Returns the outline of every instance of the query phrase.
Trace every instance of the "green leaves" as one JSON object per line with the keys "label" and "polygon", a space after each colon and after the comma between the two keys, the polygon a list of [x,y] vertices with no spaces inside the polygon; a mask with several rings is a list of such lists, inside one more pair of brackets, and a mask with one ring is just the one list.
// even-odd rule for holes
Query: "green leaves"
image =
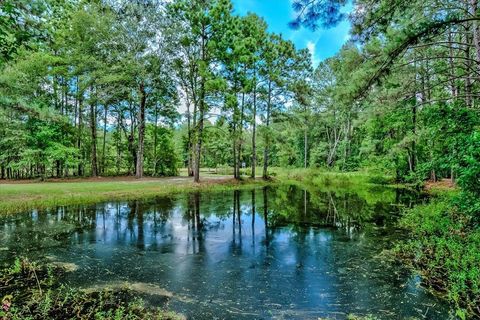
{"label": "green leaves", "polygon": [[459,175],[459,183],[466,191],[471,192],[477,196],[480,196],[480,133],[478,130],[471,135],[467,137],[466,141],[462,144],[461,153],[462,158],[460,162]]}

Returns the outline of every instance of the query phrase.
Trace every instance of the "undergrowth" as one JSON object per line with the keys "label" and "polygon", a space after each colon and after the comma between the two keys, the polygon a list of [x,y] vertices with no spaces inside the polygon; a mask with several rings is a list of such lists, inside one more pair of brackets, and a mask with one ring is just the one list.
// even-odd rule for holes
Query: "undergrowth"
{"label": "undergrowth", "polygon": [[143,319],[151,319],[174,320],[183,319],[182,316],[157,308],[148,308],[141,299],[135,296],[133,292],[127,289],[116,290],[104,290],[91,293],[87,293],[58,283],[57,278],[63,272],[61,268],[48,265],[42,266],[24,259],[17,259],[13,265],[1,271],[0,280],[0,295],[2,306],[0,313],[0,319],[4,320],[37,319],[82,319],[111,320],[124,319],[128,320]]}
{"label": "undergrowth", "polygon": [[471,317],[480,318],[480,230],[473,208],[478,205],[477,200],[465,195],[450,194],[434,199],[431,203],[418,206],[407,210],[401,221],[401,226],[407,229],[410,233],[411,237],[397,245],[396,252],[399,257],[409,263],[422,274],[425,284],[436,291],[441,292],[455,305],[457,318],[464,319]]}

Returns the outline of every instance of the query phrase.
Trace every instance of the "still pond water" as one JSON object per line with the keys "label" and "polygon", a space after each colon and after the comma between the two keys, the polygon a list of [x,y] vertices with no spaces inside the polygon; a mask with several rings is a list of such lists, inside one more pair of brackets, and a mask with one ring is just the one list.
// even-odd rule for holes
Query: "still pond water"
{"label": "still pond water", "polygon": [[194,319],[344,319],[347,314],[365,315],[371,314],[381,319],[448,319],[449,307],[420,287],[419,278],[387,260],[384,249],[390,249],[403,234],[393,227],[402,207],[418,202],[418,196],[401,190],[383,189],[352,191],[308,192],[293,186],[286,185],[248,190],[182,195],[146,201],[111,202],[88,206],[63,207],[39,212],[35,211],[0,219],[0,263],[8,263],[18,256],[61,263],[72,268],[61,281],[83,288],[99,288],[129,285],[140,293],[150,304],[167,307]]}

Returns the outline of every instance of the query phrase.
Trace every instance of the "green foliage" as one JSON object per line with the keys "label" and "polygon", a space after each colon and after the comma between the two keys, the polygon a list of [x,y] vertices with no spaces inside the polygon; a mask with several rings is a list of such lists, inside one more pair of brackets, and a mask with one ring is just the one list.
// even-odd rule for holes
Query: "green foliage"
{"label": "green foliage", "polygon": [[[0,78],[0,119],[3,133],[0,137],[0,157],[1,178],[27,178],[54,176],[59,177],[74,175],[82,176],[94,171],[94,164],[103,175],[133,173],[140,142],[138,111],[142,94],[141,86],[145,87],[147,119],[157,126],[169,127],[177,116],[174,106],[177,101],[175,84],[166,76],[169,71],[169,59],[158,60],[156,55],[166,52],[165,44],[156,37],[157,29],[163,27],[160,22],[159,7],[152,4],[126,4],[116,7],[94,2],[86,4],[68,0],[61,1],[39,0],[28,4],[23,1],[2,3],[3,16],[22,26],[14,30],[29,29],[28,39],[21,40],[23,45],[15,49],[15,55],[9,54],[8,63],[3,66]],[[178,164],[172,146],[171,136],[162,134],[159,139],[160,145],[152,146],[155,154],[160,148],[165,152],[145,169],[163,175],[175,174]],[[34,31],[41,26],[48,36]],[[137,23],[141,16],[145,17],[145,23]],[[155,54],[150,51],[154,46],[157,50]],[[25,43],[42,43],[36,46]],[[159,160],[166,161],[158,166]]]}
{"label": "green foliage", "polygon": [[147,308],[141,299],[135,296],[134,292],[124,289],[116,291],[106,290],[90,293],[83,292],[58,283],[58,278],[65,272],[60,268],[48,265],[40,266],[25,259],[17,259],[12,267],[2,270],[0,278],[0,294],[3,298],[0,316],[4,319],[80,319],[114,320],[119,319],[162,319],[166,320],[183,319],[180,315],[158,309]]}
{"label": "green foliage", "polygon": [[480,196],[480,132],[474,132],[472,135],[468,136],[464,144],[463,143],[461,149],[461,153],[462,159],[460,160],[459,177],[459,184],[467,191],[472,192],[476,197]]}
{"label": "green foliage", "polygon": [[318,186],[331,186],[340,187],[378,185],[390,185],[394,183],[394,179],[377,172],[360,171],[354,172],[342,172],[320,169],[288,169],[274,168],[276,175],[279,179],[288,180],[288,179],[300,181],[303,181],[314,184]]}
{"label": "green foliage", "polygon": [[[474,217],[465,213],[466,200],[464,194],[452,196],[445,195],[440,199],[436,199],[432,203],[415,207],[407,211],[401,222],[403,227],[409,230],[412,238],[403,242],[397,249],[397,253],[403,258],[411,262],[423,275],[426,283],[431,287],[436,290],[445,292],[449,300],[455,304],[458,310],[457,315],[461,318],[466,318],[467,314],[479,316],[477,307],[480,302],[480,271],[478,267],[480,263],[480,231]],[[478,209],[478,199],[474,199],[475,203]],[[473,201],[468,201],[471,206]]]}
{"label": "green foliage", "polygon": [[178,174],[178,158],[173,143],[173,135],[172,130],[164,127],[159,127],[147,126],[147,139],[146,143],[147,149],[152,151],[146,155],[147,159],[146,159],[152,169],[151,174],[155,176],[173,176]]}

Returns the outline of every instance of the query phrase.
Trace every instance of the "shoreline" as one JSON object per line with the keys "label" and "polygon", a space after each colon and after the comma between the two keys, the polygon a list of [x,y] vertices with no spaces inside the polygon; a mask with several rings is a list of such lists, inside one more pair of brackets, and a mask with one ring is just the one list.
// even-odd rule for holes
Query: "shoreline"
{"label": "shoreline", "polygon": [[249,187],[269,185],[276,182],[259,179],[251,179],[235,180],[229,176],[220,176],[218,177],[204,177],[200,183],[194,183],[190,177],[167,177],[163,178],[127,179],[98,178],[98,181],[92,181],[92,178],[80,179],[73,181],[56,181],[16,183],[0,183],[0,215],[16,214],[30,210],[40,210],[57,206],[91,204],[104,201],[123,200],[140,200],[184,192],[191,192],[200,191],[204,192],[213,191],[231,190]]}

